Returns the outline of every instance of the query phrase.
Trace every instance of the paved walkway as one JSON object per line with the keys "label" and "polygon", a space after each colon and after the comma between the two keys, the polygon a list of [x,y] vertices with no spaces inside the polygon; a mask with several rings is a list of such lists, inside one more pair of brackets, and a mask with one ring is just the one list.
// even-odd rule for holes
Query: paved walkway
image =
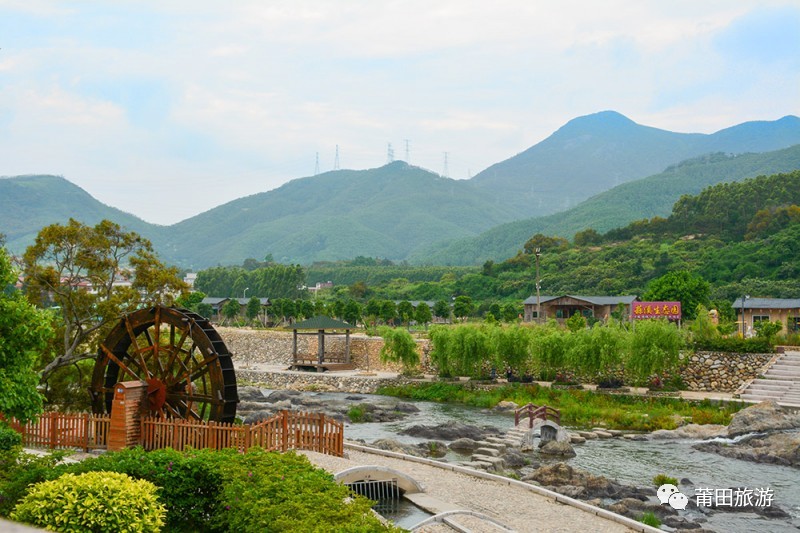
{"label": "paved walkway", "polygon": [[[446,508],[468,510],[485,514],[519,532],[563,532],[588,531],[602,533],[638,531],[654,532],[658,530],[629,519],[526,483],[449,464],[377,450],[368,452],[365,447],[348,444],[345,459],[312,452],[302,452],[316,465],[334,474],[355,466],[382,466],[400,471],[422,484],[426,494],[439,501],[439,505]],[[457,524],[475,533],[495,533],[502,530],[490,522],[473,517],[456,515],[453,519]],[[442,524],[419,530],[431,533],[454,530]]]}

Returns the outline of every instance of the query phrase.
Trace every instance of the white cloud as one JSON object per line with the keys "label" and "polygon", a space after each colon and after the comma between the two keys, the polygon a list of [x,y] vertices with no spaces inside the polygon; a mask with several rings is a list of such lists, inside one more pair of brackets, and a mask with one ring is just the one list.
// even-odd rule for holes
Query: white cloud
{"label": "white cloud", "polygon": [[[313,173],[316,152],[323,171],[331,168],[337,143],[342,167],[365,168],[384,164],[388,142],[393,143],[396,159],[404,158],[404,139],[411,140],[411,162],[441,173],[447,151],[450,176],[465,178],[540,141],[572,117],[614,108],[638,122],[678,131],[714,131],[750,119],[773,119],[800,112],[797,70],[736,65],[725,52],[750,15],[787,4],[779,1],[659,1],[559,2],[508,0],[489,3],[470,0],[346,1],[304,0],[263,2],[242,0],[224,5],[212,1],[38,2],[0,2],[0,15],[19,16],[18,33],[0,37],[0,131],[6,141],[0,147],[1,175],[47,171],[66,175],[103,200],[156,222],[172,222],[236,197],[273,188],[288,180]],[[719,35],[731,35],[724,50],[719,47]],[[188,198],[178,206],[170,189]]]}

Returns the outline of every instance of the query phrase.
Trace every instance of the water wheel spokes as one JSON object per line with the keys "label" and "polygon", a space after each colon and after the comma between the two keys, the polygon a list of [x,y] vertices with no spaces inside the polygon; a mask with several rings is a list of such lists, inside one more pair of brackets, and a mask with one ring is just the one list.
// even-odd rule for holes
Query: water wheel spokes
{"label": "water wheel spokes", "polygon": [[123,317],[101,344],[93,375],[91,390],[94,411],[98,413],[110,412],[114,385],[120,381],[142,381],[147,383],[147,407],[153,415],[164,417],[229,422],[234,421],[238,399],[235,376],[231,356],[220,336],[205,318],[186,310],[158,306],[140,310]]}

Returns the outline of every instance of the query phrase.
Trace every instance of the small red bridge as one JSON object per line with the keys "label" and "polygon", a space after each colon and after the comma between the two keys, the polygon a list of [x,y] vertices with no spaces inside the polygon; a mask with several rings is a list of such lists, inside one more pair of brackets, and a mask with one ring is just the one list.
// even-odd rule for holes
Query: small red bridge
{"label": "small red bridge", "polygon": [[532,403],[530,403],[515,410],[515,426],[519,425],[521,420],[527,417],[529,420],[529,428],[533,428],[533,423],[535,419],[541,419],[545,421],[552,421],[559,425],[561,416],[559,410],[546,405],[538,406]]}

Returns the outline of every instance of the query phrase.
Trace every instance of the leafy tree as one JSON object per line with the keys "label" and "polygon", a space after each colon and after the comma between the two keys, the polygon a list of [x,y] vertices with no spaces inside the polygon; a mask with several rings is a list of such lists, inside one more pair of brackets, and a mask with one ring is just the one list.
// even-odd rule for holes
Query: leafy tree
{"label": "leafy tree", "polygon": [[566,250],[569,246],[569,242],[565,239],[561,237],[552,237],[546,236],[540,233],[537,233],[526,242],[523,247],[525,254],[532,255],[535,253],[535,249],[539,248],[542,252],[547,251],[548,253]]}
{"label": "leafy tree", "polygon": [[[25,421],[35,417],[42,409],[42,397],[37,391],[38,376],[34,369],[41,352],[45,350],[53,334],[51,318],[47,312],[39,310],[25,300],[22,295],[13,291],[0,291],[0,413]],[[5,248],[0,248],[0,290],[16,282],[17,276],[13,270]]]}
{"label": "leafy tree", "polygon": [[414,315],[414,307],[409,301],[405,300],[399,303],[397,307],[397,314],[400,319],[402,323],[407,324],[413,319]]}
{"label": "leafy tree", "polygon": [[627,334],[618,324],[601,325],[597,324],[589,329],[584,328],[574,333],[573,342],[566,354],[566,360],[571,368],[589,377],[599,376],[604,377],[610,377],[613,370],[617,368],[623,360],[627,346]]}
{"label": "leafy tree", "polygon": [[403,365],[403,375],[412,375],[415,373],[420,361],[416,343],[410,333],[404,329],[383,326],[378,329],[379,335],[383,338],[384,344],[381,350],[380,355],[382,361],[400,362]]}
{"label": "leafy tree", "polygon": [[475,307],[472,300],[469,296],[462,295],[457,297],[454,303],[453,312],[454,316],[464,319],[472,315],[474,311]]}
{"label": "leafy tree", "polygon": [[515,324],[511,326],[490,328],[490,337],[492,345],[492,349],[496,357],[496,365],[502,369],[510,370],[519,375],[528,374],[531,357],[530,349],[531,331],[529,328],[519,326]]}
{"label": "leafy tree", "polygon": [[432,314],[431,309],[426,302],[420,302],[417,306],[415,313],[415,319],[418,324],[422,324],[426,326],[432,321]]}
{"label": "leafy tree", "polygon": [[251,321],[255,320],[258,316],[261,310],[261,303],[259,298],[253,295],[248,301],[246,308],[246,314],[247,318]]}
{"label": "leafy tree", "polygon": [[200,315],[206,318],[211,318],[213,314],[213,307],[208,303],[202,303],[202,302],[196,305],[196,312]]}
{"label": "leafy tree", "polygon": [[386,300],[381,303],[380,312],[380,318],[387,324],[393,323],[397,315],[397,308],[395,302],[388,300]]}
{"label": "leafy tree", "polygon": [[599,244],[602,242],[602,237],[596,230],[592,228],[588,228],[575,234],[573,239],[576,246],[587,246]]}
{"label": "leafy tree", "polygon": [[650,282],[642,299],[646,301],[680,301],[684,318],[691,320],[695,318],[698,305],[708,306],[710,294],[710,286],[708,282],[698,275],[693,274],[687,271],[672,271]]}
{"label": "leafy tree", "polygon": [[356,327],[361,318],[361,307],[356,301],[352,300],[348,300],[344,307],[342,317],[344,321]]}
{"label": "leafy tree", "polygon": [[781,321],[769,321],[763,320],[755,323],[754,328],[758,337],[762,337],[768,339],[770,342],[783,328]]}
{"label": "leafy tree", "polygon": [[364,281],[359,280],[353,283],[349,286],[349,290],[351,297],[361,299],[365,297],[368,291],[368,287]]}
{"label": "leafy tree", "polygon": [[587,320],[581,313],[575,313],[565,321],[565,324],[570,331],[574,333],[583,329],[587,328]]}
{"label": "leafy tree", "polygon": [[41,306],[52,305],[59,307],[61,312],[54,315],[53,325],[58,339],[64,343],[58,348],[54,347],[55,357],[47,363],[42,372],[42,378],[45,382],[55,370],[96,356],[98,340],[114,325],[121,315],[146,305],[172,302],[173,295],[185,292],[188,286],[179,278],[177,269],[163,265],[153,253],[151,243],[135,233],[123,231],[118,224],[105,220],[91,227],[71,219],[66,225],[54,224],[42,229],[23,257],[28,299]]}
{"label": "leafy tree", "polygon": [[433,310],[434,317],[435,316],[445,320],[449,319],[451,315],[451,311],[450,306],[447,301],[443,300],[438,300],[435,304]]}
{"label": "leafy tree", "polygon": [[226,301],[221,310],[222,316],[229,320],[233,320],[237,318],[239,314],[240,310],[240,306],[238,302],[235,298],[232,298]]}
{"label": "leafy tree", "polygon": [[198,291],[194,291],[187,293],[183,294],[176,298],[175,303],[176,306],[191,310],[197,310],[197,306],[201,303],[204,298],[206,298],[206,294],[202,292]]}
{"label": "leafy tree", "polygon": [[520,313],[516,306],[512,303],[508,303],[503,306],[502,311],[502,319],[507,322],[512,322],[518,319]]}

